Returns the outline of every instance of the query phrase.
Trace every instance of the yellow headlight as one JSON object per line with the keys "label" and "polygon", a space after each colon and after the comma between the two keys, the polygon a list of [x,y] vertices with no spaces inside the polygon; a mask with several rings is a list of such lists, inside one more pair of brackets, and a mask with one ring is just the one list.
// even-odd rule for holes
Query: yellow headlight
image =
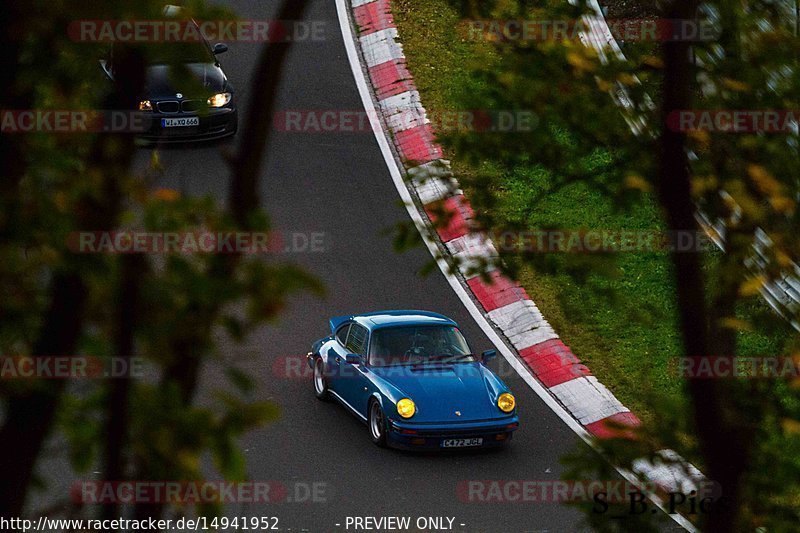
{"label": "yellow headlight", "polygon": [[144,111],[152,111],[152,104],[150,100],[142,100],[144,101],[140,101],[138,106],[139,110]]}
{"label": "yellow headlight", "polygon": [[500,409],[504,412],[509,413],[514,410],[515,406],[515,400],[514,396],[509,393],[503,393],[498,397],[497,404]]}
{"label": "yellow headlight", "polygon": [[217,108],[222,107],[227,104],[231,101],[231,93],[221,93],[215,94],[208,99],[208,104],[212,107]]}
{"label": "yellow headlight", "polygon": [[409,418],[413,416],[416,412],[416,408],[414,402],[408,398],[404,398],[397,402],[397,406],[396,404],[398,414],[404,418]]}

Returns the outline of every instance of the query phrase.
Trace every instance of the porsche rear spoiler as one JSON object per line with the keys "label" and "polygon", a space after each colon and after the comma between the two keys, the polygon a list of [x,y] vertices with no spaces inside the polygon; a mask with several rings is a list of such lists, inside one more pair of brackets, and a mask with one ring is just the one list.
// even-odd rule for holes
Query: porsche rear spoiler
{"label": "porsche rear spoiler", "polygon": [[340,325],[353,317],[353,315],[347,315],[343,316],[333,317],[329,319],[329,323],[331,334],[333,335]]}

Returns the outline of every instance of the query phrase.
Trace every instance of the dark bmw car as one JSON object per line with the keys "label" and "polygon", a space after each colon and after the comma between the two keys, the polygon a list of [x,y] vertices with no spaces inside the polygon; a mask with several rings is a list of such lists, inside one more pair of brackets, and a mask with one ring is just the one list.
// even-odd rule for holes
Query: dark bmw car
{"label": "dark bmw car", "polygon": [[[238,117],[234,90],[216,57],[229,49],[225,44],[217,43],[212,47],[203,39],[196,42],[158,43],[138,45],[143,51],[147,64],[145,93],[141,95],[139,109],[144,115],[145,131],[139,136],[146,141],[170,142],[217,139],[234,135],[238,128]],[[111,47],[107,58],[100,62],[107,77],[114,79],[114,57],[119,47],[131,45],[116,45]]]}

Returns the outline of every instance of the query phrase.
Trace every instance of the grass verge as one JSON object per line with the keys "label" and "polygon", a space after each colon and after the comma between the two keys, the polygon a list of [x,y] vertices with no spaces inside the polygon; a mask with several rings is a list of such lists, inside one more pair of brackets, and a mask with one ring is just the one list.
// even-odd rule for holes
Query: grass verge
{"label": "grass verge", "polygon": [[[659,416],[649,393],[669,396],[672,406],[683,403],[683,382],[671,369],[670,362],[680,350],[677,325],[674,284],[668,256],[663,253],[619,253],[609,262],[562,254],[547,256],[541,269],[528,266],[522,269],[519,280],[562,338],[623,403],[646,422]],[[493,193],[497,200],[492,217],[532,228],[550,227],[643,230],[662,230],[658,207],[652,200],[646,199],[622,213],[609,197],[580,183],[556,189],[547,173],[532,166],[509,172],[496,169],[503,185]],[[446,0],[418,2],[395,0],[393,11],[409,66],[426,108],[437,111],[458,111],[459,95],[480,83],[470,74],[472,62],[490,52],[477,42],[467,40],[458,31],[459,15]],[[784,337],[751,332],[740,336],[740,355],[765,355],[781,353]],[[458,153],[448,153],[458,177],[469,176],[476,171],[460,161]],[[585,164],[601,168],[608,153],[601,149]],[[479,171],[493,172],[488,161]]]}

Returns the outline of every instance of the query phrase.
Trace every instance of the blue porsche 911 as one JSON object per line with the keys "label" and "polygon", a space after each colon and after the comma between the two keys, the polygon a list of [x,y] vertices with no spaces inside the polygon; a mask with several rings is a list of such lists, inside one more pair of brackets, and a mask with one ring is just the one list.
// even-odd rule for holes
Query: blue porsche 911
{"label": "blue porsche 911", "polygon": [[367,424],[372,441],[377,445],[413,449],[438,449],[499,446],[508,442],[519,425],[515,399],[506,385],[484,364],[497,353],[491,349],[480,356],[473,354],[455,322],[439,314],[423,311],[384,311],[367,314],[330,318],[330,335],[313,343],[307,362],[313,369],[314,393],[320,399],[334,398]]}

